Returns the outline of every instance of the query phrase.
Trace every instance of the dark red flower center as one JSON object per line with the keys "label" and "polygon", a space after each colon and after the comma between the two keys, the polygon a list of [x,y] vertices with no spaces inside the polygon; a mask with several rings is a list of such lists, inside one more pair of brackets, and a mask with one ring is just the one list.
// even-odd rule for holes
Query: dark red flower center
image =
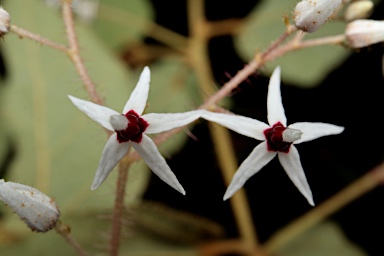
{"label": "dark red flower center", "polygon": [[290,148],[291,142],[287,142],[283,141],[283,133],[286,128],[286,127],[279,122],[275,124],[270,128],[264,130],[264,134],[266,138],[268,150],[271,151],[276,151],[288,153]]}
{"label": "dark red flower center", "polygon": [[126,129],[124,130],[116,131],[117,137],[117,139],[120,143],[130,141],[130,140],[137,143],[140,143],[142,139],[142,134],[146,129],[149,125],[149,124],[134,111],[130,109],[126,114],[122,114],[128,119],[128,124]]}

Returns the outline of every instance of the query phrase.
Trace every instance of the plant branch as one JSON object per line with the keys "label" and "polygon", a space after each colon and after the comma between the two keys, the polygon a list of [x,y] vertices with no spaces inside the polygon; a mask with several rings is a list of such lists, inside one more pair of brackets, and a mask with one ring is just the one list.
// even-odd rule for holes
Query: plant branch
{"label": "plant branch", "polygon": [[112,222],[110,242],[109,255],[113,256],[117,256],[119,251],[123,220],[124,210],[124,202],[126,186],[128,174],[128,171],[130,164],[129,158],[127,156],[121,160],[118,167],[118,175],[116,187],[116,193],[115,202],[112,215]]}
{"label": "plant branch", "polygon": [[288,26],[286,31],[264,51],[260,54],[258,54],[241,70],[229,81],[222,86],[219,90],[205,101],[200,107],[202,109],[208,109],[212,107],[226,97],[241,83],[245,80],[253,73],[267,62],[272,60],[285,54],[291,51],[311,47],[322,45],[337,44],[342,44],[345,39],[345,35],[340,35],[328,37],[309,40],[304,41],[300,41],[302,35],[301,30],[297,32],[300,33],[289,42],[284,45],[279,47],[290,34],[295,31],[291,26]]}
{"label": "plant branch", "polygon": [[222,240],[209,242],[198,246],[199,256],[207,256],[230,255],[237,255],[268,256],[272,255],[265,252],[262,247],[259,247],[259,250],[255,249],[251,252],[244,246],[244,242],[240,239],[228,239]]}
{"label": "plant branch", "polygon": [[265,63],[283,55],[289,52],[301,49],[318,46],[323,45],[338,45],[342,44],[345,40],[345,35],[343,34],[339,34],[341,35],[332,36],[321,38],[307,40],[305,41],[293,40],[271,52],[263,58],[263,62]]}
{"label": "plant branch", "polygon": [[[286,38],[293,32],[292,28],[288,26],[287,28],[290,32],[286,31],[276,40],[261,54],[256,55],[253,60],[252,60],[229,81],[223,85],[220,89],[213,94],[208,94],[210,95],[198,109],[216,109],[219,102],[230,94],[236,87],[267,62],[283,55],[290,51],[327,44],[342,44],[345,35],[339,35],[330,37],[301,41],[304,34],[300,31],[297,31],[297,33],[292,40],[285,45],[278,47],[278,45],[283,43]],[[176,134],[186,128],[184,126],[158,135],[153,138],[154,142],[158,145],[162,143],[175,134]],[[135,152],[131,152],[130,157],[131,161],[136,161],[142,158]],[[192,52],[191,55],[194,57],[196,52]],[[203,89],[208,93],[208,90],[211,91],[210,89]]]}
{"label": "plant branch", "polygon": [[[297,31],[297,29],[296,27],[292,25],[288,25],[286,28],[286,30],[284,32],[280,37],[270,44],[270,45],[266,50],[262,52],[260,56],[256,56],[262,59],[264,59],[266,55],[267,56],[279,46],[286,40],[288,36],[290,36],[293,32]],[[301,33],[300,31],[299,33]]]}
{"label": "plant branch", "polygon": [[254,59],[251,61],[241,70],[229,81],[222,86],[218,91],[206,100],[204,104],[201,105],[200,109],[208,109],[214,106],[224,98],[231,94],[232,90],[233,90],[259,68],[262,66],[265,61],[263,59],[267,57],[271,52],[284,42],[285,39],[295,31],[295,27],[294,29],[293,26],[288,26],[284,32],[278,39],[271,43],[271,45],[264,51],[260,54],[256,55]]}
{"label": "plant branch", "polygon": [[[231,207],[234,213],[236,223],[238,227],[244,250],[251,254],[255,249],[258,250],[260,246],[258,240],[254,224],[252,218],[246,194],[244,190],[240,189],[230,200]],[[229,130],[217,124],[210,122],[209,126],[218,162],[226,185],[230,184],[232,178],[238,167],[237,161],[231,140]]]}
{"label": "plant branch", "polygon": [[287,226],[281,229],[268,240],[264,245],[265,250],[270,253],[275,252],[285,244],[304,232],[306,230],[322,221],[348,204],[378,186],[384,183],[384,162],[357,180],[346,187],[339,192],[298,219]]}
{"label": "plant branch", "polygon": [[91,101],[100,105],[103,105],[103,101],[97,93],[96,88],[90,77],[82,59],[80,55],[79,46],[75,30],[72,10],[71,7],[72,0],[62,0],[62,14],[65,25],[69,46],[68,55],[74,64],[76,69],[82,80],[85,88],[88,93],[90,97]]}
{"label": "plant branch", "polygon": [[60,221],[58,221],[55,227],[56,230],[58,234],[60,234],[67,242],[69,244],[77,251],[79,255],[83,256],[87,256],[89,255],[81,246],[73,237],[70,232],[71,232],[71,230],[69,226],[64,224]]}
{"label": "plant branch", "polygon": [[52,41],[37,34],[35,34],[29,31],[19,27],[15,25],[11,25],[10,27],[10,31],[16,34],[21,38],[27,38],[37,42],[43,45],[45,45],[55,49],[66,53],[68,52],[68,48],[66,46]]}
{"label": "plant branch", "polygon": [[[189,28],[191,32],[191,37],[188,51],[192,66],[196,73],[201,90],[204,98],[214,94],[215,90],[210,62],[208,55],[209,25],[204,16],[204,0],[191,0],[187,1]],[[220,169],[226,184],[229,184],[238,166],[236,157],[231,140],[229,132],[226,128],[213,123],[209,123],[209,130],[212,138]],[[242,191],[234,196],[230,201],[231,207],[234,213],[237,224],[243,245],[246,251],[250,252],[259,247],[258,241],[254,224],[251,215],[251,213],[245,193]]]}
{"label": "plant branch", "polygon": [[90,77],[82,59],[80,55],[79,46],[75,30],[74,25],[73,17],[71,7],[71,0],[62,0],[62,7],[63,19],[65,24],[69,47],[56,42],[50,40],[39,35],[19,27],[15,25],[10,25],[10,31],[16,34],[22,38],[27,38],[60,51],[66,53],[74,64],[77,72],[82,80],[83,84],[91,99],[94,102],[101,105],[104,103],[96,91],[96,88]]}
{"label": "plant branch", "polygon": [[206,23],[207,29],[207,33],[209,38],[218,37],[218,36],[236,34],[244,23],[244,19],[231,18],[233,19],[229,19],[217,21],[207,21]]}

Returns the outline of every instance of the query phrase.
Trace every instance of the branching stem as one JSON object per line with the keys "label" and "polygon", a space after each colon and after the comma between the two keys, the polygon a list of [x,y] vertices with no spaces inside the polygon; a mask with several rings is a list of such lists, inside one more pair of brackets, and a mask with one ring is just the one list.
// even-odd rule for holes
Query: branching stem
{"label": "branching stem", "polygon": [[65,25],[69,46],[67,53],[70,58],[74,64],[76,69],[82,80],[86,90],[90,97],[91,101],[100,105],[103,105],[103,102],[96,90],[95,84],[92,81],[81,57],[79,49],[79,45],[76,34],[71,6],[72,0],[62,0],[62,14]]}
{"label": "branching stem", "polygon": [[384,183],[384,163],[382,163],[352,183],[330,198],[290,224],[276,232],[264,245],[265,250],[270,253],[275,252],[284,245],[316,224],[333,214],[366,193],[378,186]]}
{"label": "branching stem", "polygon": [[37,34],[35,34],[29,31],[19,27],[15,25],[11,25],[10,27],[10,31],[16,34],[21,38],[27,38],[40,43],[40,44],[48,46],[55,49],[63,52],[66,53],[68,52],[68,48],[66,46],[52,41]]}
{"label": "branching stem", "polygon": [[124,210],[124,202],[126,186],[127,183],[128,171],[130,164],[128,157],[126,157],[120,161],[118,168],[118,175],[116,187],[115,200],[112,217],[112,222],[110,242],[109,253],[110,256],[117,256],[119,251],[123,220]]}
{"label": "branching stem", "polygon": [[[322,45],[342,45],[345,40],[345,34],[302,41],[304,33],[300,31],[289,41],[284,44],[288,37],[297,31],[295,27],[288,25],[286,31],[264,51],[256,55],[252,60],[218,91],[214,92],[211,85],[212,80],[206,52],[208,40],[218,34],[233,33],[243,22],[236,20],[215,24],[204,19],[203,0],[189,0],[188,4],[190,8],[189,23],[191,35],[188,39],[173,32],[161,28],[157,25],[149,22],[147,24],[155,34],[153,36],[172,46],[183,54],[188,54],[192,64],[199,78],[206,100],[198,109],[216,109],[221,100],[228,96],[236,87],[268,62],[295,50]],[[260,250],[264,248],[268,252],[274,252],[291,239],[365,193],[384,182],[384,166],[380,165],[356,181],[322,204],[318,206],[296,221],[276,233]],[[67,54],[73,63],[92,101],[103,106],[103,102],[98,94],[81,57],[71,8],[72,0],[62,0],[62,13],[68,40],[68,47],[14,25],[10,25],[10,31],[22,38],[27,38]],[[110,243],[110,256],[118,256],[122,228],[124,209],[124,199],[129,166],[131,162],[141,158],[136,153],[131,153],[119,163],[115,202],[112,221]],[[236,215],[240,229],[240,233],[255,246],[258,247],[257,238],[247,207],[244,193],[240,191],[231,199],[236,202],[232,205],[235,210],[241,208]],[[57,232],[81,255],[88,255],[71,235],[69,227],[59,222],[56,227]],[[155,143],[159,144],[185,128],[181,127],[159,135],[154,138]],[[222,165],[233,165],[233,158],[228,164],[225,160],[233,157],[233,153],[229,152],[230,156],[218,151]],[[239,242],[244,245],[242,241],[233,241],[235,246]],[[167,37],[177,40],[176,44]],[[221,136],[221,141],[229,142],[227,137],[224,141]],[[215,145],[220,149],[223,144]],[[227,171],[226,178],[231,177]],[[226,29],[230,23],[230,29]],[[228,145],[224,145],[228,150]]]}
{"label": "branching stem", "polygon": [[58,234],[60,234],[67,242],[70,245],[76,250],[79,255],[83,256],[87,256],[89,255],[73,237],[71,234],[71,230],[69,226],[64,224],[60,221],[58,221],[55,227],[56,230]]}

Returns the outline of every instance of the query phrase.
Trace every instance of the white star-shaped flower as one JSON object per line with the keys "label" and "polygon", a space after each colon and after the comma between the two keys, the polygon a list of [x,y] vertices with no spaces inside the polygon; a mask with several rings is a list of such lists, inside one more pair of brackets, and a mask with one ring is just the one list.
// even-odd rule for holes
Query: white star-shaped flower
{"label": "white star-shaped flower", "polygon": [[189,124],[199,118],[201,114],[201,110],[190,111],[183,113],[172,113],[168,114],[152,113],[142,115],[146,105],[150,84],[150,71],[148,67],[145,67],[136,86],[126,104],[121,114],[107,107],[99,105],[68,95],[75,106],[105,128],[114,132],[110,137],[103,150],[99,164],[91,189],[94,190],[98,188],[117,164],[126,154],[131,146],[137,151],[152,171],[161,179],[166,183],[184,195],[185,191],[158,150],[154,142],[145,134],[152,134],[159,133]]}
{"label": "white star-shaped flower", "polygon": [[280,90],[280,68],[277,66],[272,75],[270,81],[267,99],[268,119],[269,125],[258,120],[242,116],[236,115],[204,111],[201,117],[210,121],[215,122],[232,130],[240,134],[262,141],[243,162],[235,174],[224,196],[224,200],[228,199],[238,190],[243,186],[248,179],[259,171],[277,155],[284,169],[291,180],[312,206],[314,205],[312,194],[300,161],[300,156],[294,144],[298,144],[304,142],[313,140],[323,136],[339,134],[345,129],[342,127],[325,123],[319,123],[301,122],[292,124],[288,126],[282,102]]}

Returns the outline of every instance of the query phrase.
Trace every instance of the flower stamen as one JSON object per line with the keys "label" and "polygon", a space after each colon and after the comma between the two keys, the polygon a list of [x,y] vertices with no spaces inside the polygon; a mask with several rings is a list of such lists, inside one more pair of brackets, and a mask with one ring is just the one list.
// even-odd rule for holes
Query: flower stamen
{"label": "flower stamen", "polygon": [[110,123],[115,131],[118,131],[125,130],[128,126],[129,121],[128,120],[124,115],[114,115],[110,117]]}
{"label": "flower stamen", "polygon": [[283,131],[282,135],[283,141],[292,143],[297,140],[301,138],[301,136],[303,133],[299,130],[297,129],[287,128]]}
{"label": "flower stamen", "polygon": [[283,134],[286,129],[287,129],[284,125],[279,122],[275,124],[270,128],[264,130],[264,134],[266,138],[267,143],[267,147],[269,151],[273,151],[276,152],[276,151],[288,153],[292,142],[286,141],[283,138]]}
{"label": "flower stamen", "polygon": [[146,129],[150,125],[134,111],[131,110],[126,113],[127,114],[112,116],[110,120],[112,127],[114,128],[117,135],[117,140],[121,143],[129,141],[134,141],[132,142],[140,143],[142,139],[142,134]]}

